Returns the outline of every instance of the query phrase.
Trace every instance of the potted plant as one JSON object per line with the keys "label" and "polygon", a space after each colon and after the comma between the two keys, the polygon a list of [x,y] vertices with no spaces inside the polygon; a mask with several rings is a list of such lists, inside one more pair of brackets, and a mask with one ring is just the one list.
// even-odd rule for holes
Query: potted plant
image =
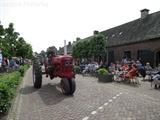
{"label": "potted plant", "polygon": [[74,68],[74,70],[76,74],[80,74],[80,67],[75,65]]}
{"label": "potted plant", "polygon": [[98,71],[98,80],[102,82],[113,82],[113,75],[110,73],[104,68],[100,68]]}

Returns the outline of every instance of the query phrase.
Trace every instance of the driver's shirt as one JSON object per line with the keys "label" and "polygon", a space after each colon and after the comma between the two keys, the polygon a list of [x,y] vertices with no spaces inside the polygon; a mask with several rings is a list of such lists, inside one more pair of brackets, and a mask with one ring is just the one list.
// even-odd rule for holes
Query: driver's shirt
{"label": "driver's shirt", "polygon": [[54,51],[50,51],[47,53],[47,57],[51,56],[49,55],[54,55],[56,53]]}

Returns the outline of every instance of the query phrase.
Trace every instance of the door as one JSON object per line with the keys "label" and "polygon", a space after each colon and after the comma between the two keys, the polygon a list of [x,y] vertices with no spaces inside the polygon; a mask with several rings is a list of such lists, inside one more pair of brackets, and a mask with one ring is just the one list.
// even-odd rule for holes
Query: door
{"label": "door", "polygon": [[141,60],[140,61],[144,67],[145,64],[146,66],[146,62],[149,62],[152,67],[154,67],[154,53],[152,51],[148,50],[138,50],[137,53],[138,51],[137,56],[137,60]]}
{"label": "door", "polygon": [[111,62],[115,63],[114,62],[114,51],[108,51],[108,64],[110,65]]}
{"label": "door", "polygon": [[160,51],[159,51],[157,52],[156,53],[156,68],[157,66],[160,62]]}

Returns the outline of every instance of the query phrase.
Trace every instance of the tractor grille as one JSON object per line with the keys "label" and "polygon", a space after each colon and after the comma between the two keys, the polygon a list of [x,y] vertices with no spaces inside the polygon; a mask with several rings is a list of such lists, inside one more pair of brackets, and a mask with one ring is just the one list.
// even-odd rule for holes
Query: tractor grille
{"label": "tractor grille", "polygon": [[64,73],[68,73],[73,72],[73,65],[71,60],[66,60],[64,63],[63,67],[62,68],[62,72]]}
{"label": "tractor grille", "polygon": [[73,66],[64,66],[62,69],[63,74],[64,73],[68,73],[73,72]]}

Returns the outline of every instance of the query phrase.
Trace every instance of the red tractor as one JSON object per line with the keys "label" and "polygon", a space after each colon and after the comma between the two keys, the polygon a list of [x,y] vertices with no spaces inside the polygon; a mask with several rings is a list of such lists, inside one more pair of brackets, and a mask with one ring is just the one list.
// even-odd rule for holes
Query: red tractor
{"label": "red tractor", "polygon": [[75,92],[76,86],[75,81],[75,77],[73,65],[73,58],[72,56],[62,55],[53,55],[51,56],[50,57],[50,65],[48,65],[48,63],[46,59],[45,59],[43,63],[45,68],[45,69],[44,73],[42,70],[42,66],[40,65],[39,60],[37,57],[34,58],[33,63],[33,83],[35,88],[41,88],[42,84],[42,75],[45,74],[47,78],[49,75],[51,80],[52,79],[56,77],[58,77],[62,78],[60,84],[62,92],[66,95],[71,95]]}

